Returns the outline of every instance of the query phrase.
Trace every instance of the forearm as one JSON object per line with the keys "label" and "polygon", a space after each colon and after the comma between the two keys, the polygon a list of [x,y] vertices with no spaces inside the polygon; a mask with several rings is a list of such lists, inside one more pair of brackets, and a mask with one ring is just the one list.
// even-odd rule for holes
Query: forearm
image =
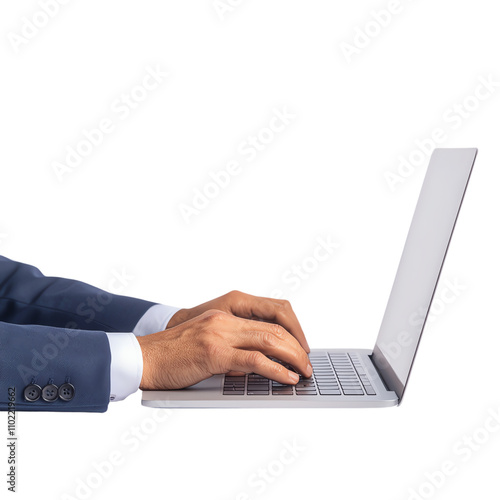
{"label": "forearm", "polygon": [[112,294],[77,280],[45,276],[35,267],[10,260],[0,256],[0,318],[6,322],[18,324],[34,324],[76,329],[114,331],[132,331],[139,320],[154,303],[139,299]]}

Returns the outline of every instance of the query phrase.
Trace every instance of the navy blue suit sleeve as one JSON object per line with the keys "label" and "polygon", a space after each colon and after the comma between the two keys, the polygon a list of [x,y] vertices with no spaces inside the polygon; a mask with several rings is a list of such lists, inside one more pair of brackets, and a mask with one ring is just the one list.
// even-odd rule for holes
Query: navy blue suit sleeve
{"label": "navy blue suit sleeve", "polygon": [[45,276],[35,267],[10,260],[0,255],[0,320],[7,323],[44,325],[85,330],[101,330],[107,332],[132,331],[141,317],[154,303],[139,299],[109,293],[79,281],[69,279]]}
{"label": "navy blue suit sleeve", "polygon": [[[108,339],[105,332],[56,328],[44,326],[7,324],[0,322],[0,410],[8,410],[9,395],[14,399],[16,411],[54,411],[103,412],[107,410],[110,393],[110,365],[111,357]],[[50,384],[60,387],[67,383],[71,384],[75,389],[71,400],[65,400],[58,397],[53,401],[46,401],[41,397],[36,401],[27,401],[24,396],[24,389],[31,384],[35,384],[42,388]]]}
{"label": "navy blue suit sleeve", "polygon": [[[132,331],[141,317],[154,303],[138,299],[112,294],[76,280],[44,276],[37,268],[0,256],[0,410],[8,409],[9,398],[15,393],[16,410],[55,411],[106,411],[110,394],[110,370],[111,356],[108,338],[105,332]],[[65,384],[71,384],[75,390],[70,400],[57,392],[54,400],[48,402],[41,397],[33,401],[25,397],[24,390],[29,386],[49,387],[53,384],[58,388]]]}

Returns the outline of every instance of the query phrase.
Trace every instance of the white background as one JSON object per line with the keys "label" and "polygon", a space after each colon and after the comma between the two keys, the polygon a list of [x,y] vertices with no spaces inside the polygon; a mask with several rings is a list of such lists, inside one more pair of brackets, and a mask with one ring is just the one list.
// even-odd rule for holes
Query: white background
{"label": "white background", "polygon": [[[45,274],[75,278],[110,290],[115,274],[127,271],[122,293],[172,305],[193,306],[234,289],[266,296],[279,290],[291,301],[312,347],[373,347],[429,156],[391,190],[385,175],[417,149],[415,141],[428,139],[437,127],[448,136],[442,147],[479,147],[478,158],[438,290],[438,298],[448,279],[462,287],[428,325],[403,404],[399,408],[363,410],[182,410],[166,416],[140,405],[140,391],[101,414],[27,413],[18,414],[19,453],[18,498],[126,498],[195,499],[279,498],[408,499],[413,488],[422,498],[465,499],[497,490],[500,432],[483,430],[490,411],[499,411],[498,358],[498,187],[500,86],[479,102],[472,97],[482,78],[500,82],[498,17],[490,0],[404,0],[382,29],[372,14],[388,8],[387,1],[244,1],[219,14],[211,1],[70,1],[20,44],[24,26],[42,10],[38,1],[3,2],[0,12],[1,47],[0,118],[0,254],[38,266]],[[242,170],[187,224],[179,209],[210,181],[209,173],[221,170],[234,159]],[[238,150],[239,145],[268,125],[274,110],[285,108],[296,117],[250,163]],[[65,161],[68,146],[74,148],[105,117],[116,125],[79,165],[57,177],[53,164]],[[149,91],[125,120],[112,104],[140,84],[150,66],[170,73],[156,89]],[[312,257],[319,237],[329,237],[341,246],[293,289],[283,274]],[[285,441],[301,448],[292,463],[278,463]],[[348,61],[341,43],[360,44],[366,27],[371,35]],[[458,121],[445,121],[465,99],[470,115]],[[96,465],[120,455],[121,459],[111,472],[96,474]],[[444,478],[437,472],[445,461],[454,463],[454,474]],[[263,468],[271,481],[254,481]],[[1,495],[7,497],[7,484],[2,478]],[[6,447],[0,465],[6,474]],[[139,428],[143,441],[130,437]]]}

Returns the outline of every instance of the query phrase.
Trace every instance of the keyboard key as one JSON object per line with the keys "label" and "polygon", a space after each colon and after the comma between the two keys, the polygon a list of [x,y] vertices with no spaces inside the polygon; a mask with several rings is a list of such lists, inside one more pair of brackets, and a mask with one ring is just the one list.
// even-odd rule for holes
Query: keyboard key
{"label": "keyboard key", "polygon": [[266,386],[249,384],[247,387],[247,390],[250,391],[268,391],[269,389],[267,385]]}
{"label": "keyboard key", "polygon": [[[243,376],[224,376],[223,395],[245,395],[245,389],[248,396],[267,396],[271,394],[279,396],[326,395],[333,395],[337,396],[348,395],[375,395],[375,391],[358,356],[342,353],[332,352],[327,354],[315,354],[308,356],[313,367],[313,375],[309,378],[299,374],[299,381],[296,385],[284,384],[271,380],[259,374],[253,373]],[[289,369],[296,371],[292,366],[270,356],[269,358]]]}

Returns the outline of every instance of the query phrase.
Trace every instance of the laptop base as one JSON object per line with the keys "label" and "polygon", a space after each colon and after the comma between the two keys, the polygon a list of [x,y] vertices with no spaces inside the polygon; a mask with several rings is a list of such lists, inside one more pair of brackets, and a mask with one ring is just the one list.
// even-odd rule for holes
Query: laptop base
{"label": "laptop base", "polygon": [[[388,407],[397,405],[399,400],[395,392],[388,390],[371,361],[372,351],[367,349],[312,349],[309,356],[314,370],[313,376],[309,379],[303,379],[294,387],[292,395],[280,384],[275,384],[271,381],[267,384],[263,377],[249,375],[241,378],[245,381],[236,381],[237,377],[227,377],[223,375],[217,375],[185,389],[162,391],[143,391],[142,402],[144,406],[160,408],[320,408],[351,408]],[[259,386],[264,388],[268,389],[259,390]]]}

